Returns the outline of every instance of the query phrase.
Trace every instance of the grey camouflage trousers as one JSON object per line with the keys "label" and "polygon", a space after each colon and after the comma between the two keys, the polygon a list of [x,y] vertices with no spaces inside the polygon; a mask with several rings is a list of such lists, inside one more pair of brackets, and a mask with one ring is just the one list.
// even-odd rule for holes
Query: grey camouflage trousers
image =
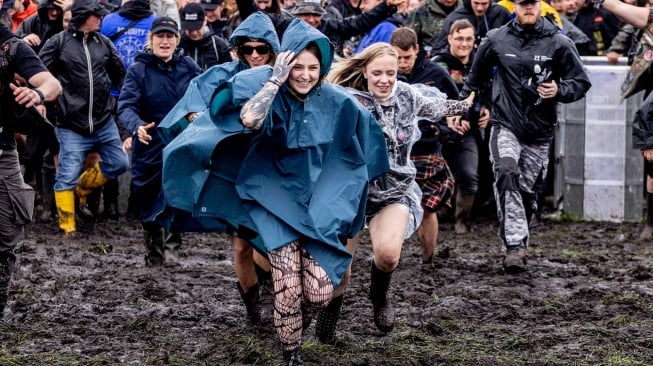
{"label": "grey camouflage trousers", "polygon": [[499,235],[503,243],[502,251],[511,251],[520,247],[527,249],[529,244],[529,223],[537,208],[537,191],[543,182],[547,170],[550,142],[529,144],[520,141],[509,129],[495,124],[491,129],[489,144],[490,155],[495,181],[493,185],[499,222]]}

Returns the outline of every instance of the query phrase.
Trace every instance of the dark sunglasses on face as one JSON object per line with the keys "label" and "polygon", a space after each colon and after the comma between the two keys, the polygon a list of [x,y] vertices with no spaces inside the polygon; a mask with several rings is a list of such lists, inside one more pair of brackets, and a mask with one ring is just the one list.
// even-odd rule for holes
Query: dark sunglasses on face
{"label": "dark sunglasses on face", "polygon": [[255,51],[260,55],[264,55],[269,53],[270,49],[268,45],[256,46],[250,46],[242,45],[244,46],[240,46],[240,51],[245,55],[250,55]]}

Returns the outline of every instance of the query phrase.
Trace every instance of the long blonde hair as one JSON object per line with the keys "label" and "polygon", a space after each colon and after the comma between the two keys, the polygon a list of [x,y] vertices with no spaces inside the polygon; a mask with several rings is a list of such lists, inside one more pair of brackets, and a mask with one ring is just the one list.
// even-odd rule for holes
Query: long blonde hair
{"label": "long blonde hair", "polygon": [[360,53],[344,59],[338,59],[327,76],[326,81],[346,87],[350,87],[359,90],[367,90],[367,82],[364,73],[367,66],[370,62],[382,56],[389,55],[398,58],[398,53],[394,47],[387,43],[383,42],[379,42],[371,45],[366,48]]}

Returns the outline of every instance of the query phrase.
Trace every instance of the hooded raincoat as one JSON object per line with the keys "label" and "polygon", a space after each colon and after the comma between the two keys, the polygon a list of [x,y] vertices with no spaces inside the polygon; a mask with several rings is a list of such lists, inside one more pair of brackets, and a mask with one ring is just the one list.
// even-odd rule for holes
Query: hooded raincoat
{"label": "hooded raincoat", "polygon": [[[219,107],[213,106],[209,113],[221,130],[215,136],[219,146],[213,151],[204,151],[209,155],[204,161],[211,164],[209,179],[200,187],[195,201],[189,202],[195,215],[209,214],[237,226],[244,225],[260,234],[259,248],[268,251],[277,249],[297,239],[325,270],[336,287],[339,284],[351,260],[351,254],[345,249],[346,239],[356,234],[362,226],[364,219],[366,196],[369,180],[388,171],[388,161],[383,134],[374,117],[342,88],[331,84],[319,84],[302,100],[297,99],[284,83],[276,96],[261,129],[257,131],[244,130],[238,121],[240,106],[256,94],[271,75],[273,68],[266,66],[244,71],[236,75],[217,95],[223,101]],[[315,42],[321,50],[321,77],[329,71],[334,51],[333,46],[324,35],[298,18],[290,24],[281,48],[299,53],[311,42]],[[179,135],[179,139],[192,132],[196,121]],[[223,162],[232,170],[225,169]],[[234,156],[242,157],[238,162]],[[176,187],[186,184],[179,182]]]}

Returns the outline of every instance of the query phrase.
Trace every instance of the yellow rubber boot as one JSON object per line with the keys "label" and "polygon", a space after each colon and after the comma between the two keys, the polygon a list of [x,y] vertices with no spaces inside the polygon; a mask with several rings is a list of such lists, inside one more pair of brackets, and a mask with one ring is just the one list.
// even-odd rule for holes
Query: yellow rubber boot
{"label": "yellow rubber boot", "polygon": [[82,173],[79,179],[79,181],[75,189],[75,193],[79,199],[80,206],[86,204],[86,196],[92,192],[95,189],[104,185],[108,180],[102,173],[100,169],[100,163],[97,163]]}
{"label": "yellow rubber boot", "polygon": [[64,232],[67,235],[76,231],[75,218],[75,199],[73,190],[67,190],[63,191],[56,191],[54,192],[57,210],[59,218],[59,226]]}

